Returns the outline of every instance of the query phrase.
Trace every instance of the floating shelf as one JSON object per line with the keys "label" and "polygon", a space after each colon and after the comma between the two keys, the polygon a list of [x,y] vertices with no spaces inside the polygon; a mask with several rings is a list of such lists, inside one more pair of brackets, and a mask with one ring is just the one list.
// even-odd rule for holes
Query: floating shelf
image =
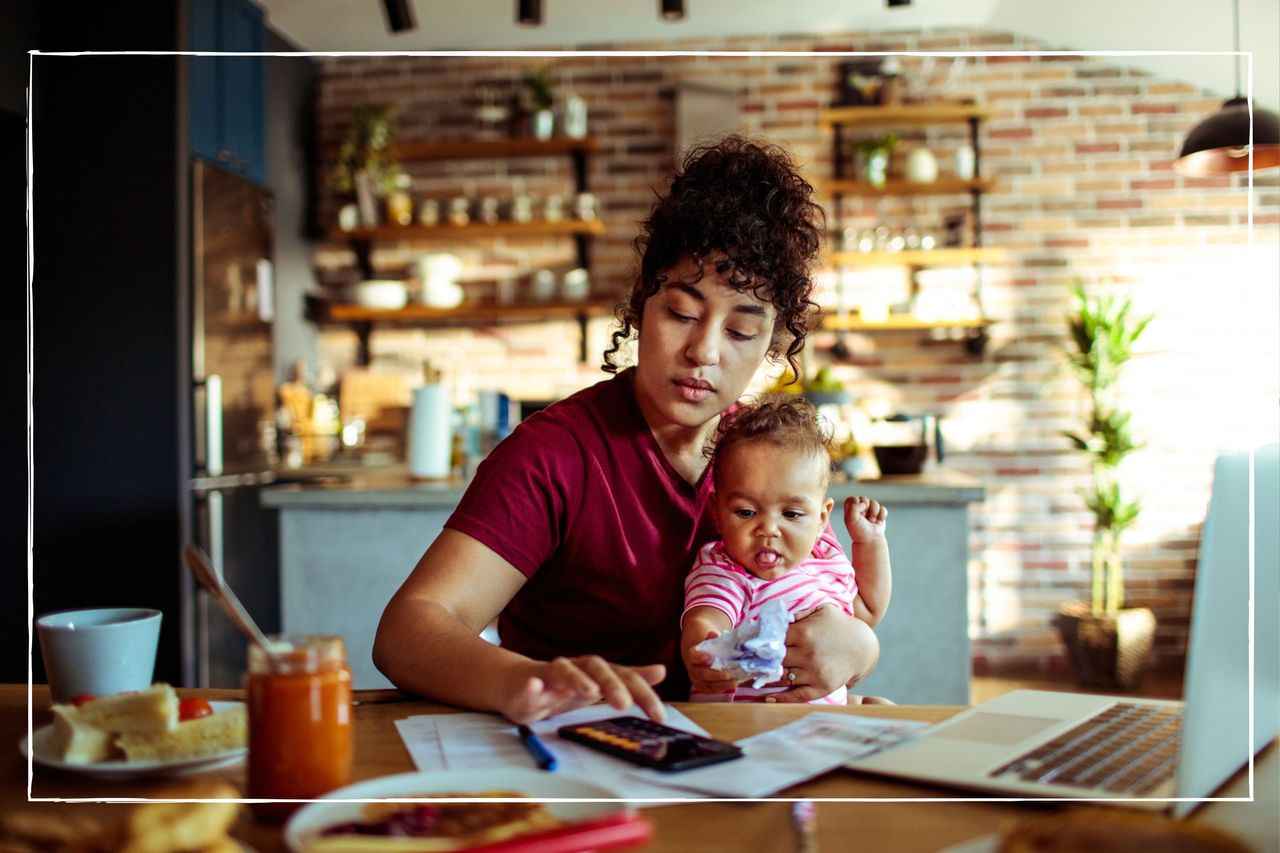
{"label": "floating shelf", "polygon": [[393,310],[369,308],[349,303],[337,303],[317,298],[308,298],[308,311],[313,321],[334,323],[409,324],[421,327],[437,326],[482,325],[559,320],[576,320],[585,317],[604,316],[612,312],[616,301],[599,299],[570,303],[515,303],[507,305],[466,305],[448,309],[412,304]]}
{"label": "floating shelf", "polygon": [[400,141],[393,146],[399,159],[411,161],[469,159],[496,159],[514,157],[543,157],[574,154],[591,154],[598,151],[598,143],[591,137],[576,139],[565,137],[557,137],[546,140],[539,140],[531,138],[519,138],[488,140],[465,140],[430,142]]}
{"label": "floating shelf", "polygon": [[973,120],[985,120],[993,114],[993,109],[979,105],[951,104],[920,104],[918,105],[833,107],[820,112],[819,121],[822,126],[868,124],[887,125],[926,125]]}
{"label": "floating shelf", "polygon": [[599,220],[586,221],[568,219],[558,222],[527,222],[471,223],[464,225],[441,224],[432,226],[416,225],[382,225],[374,228],[349,230],[331,229],[326,236],[330,241],[377,241],[467,237],[488,238],[503,236],[564,236],[583,235],[598,236],[605,232],[604,224]]}
{"label": "floating shelf", "polygon": [[988,179],[975,179],[965,180],[947,177],[943,177],[928,183],[920,183],[901,180],[890,180],[882,187],[878,187],[864,180],[841,179],[822,182],[821,190],[831,194],[840,193],[851,196],[868,197],[927,195],[964,194],[989,191],[995,187],[995,181]]}
{"label": "floating shelf", "polygon": [[829,263],[846,267],[863,266],[892,266],[935,267],[999,262],[1005,259],[1005,250],[997,248],[939,248],[928,250],[878,251],[871,252],[845,251],[828,252],[825,257]]}
{"label": "floating shelf", "polygon": [[989,325],[989,321],[981,319],[946,321],[927,321],[912,317],[891,317],[883,321],[865,321],[855,316],[841,316],[834,314],[824,314],[821,319],[820,328],[824,330],[860,332],[895,331],[926,331],[938,329],[980,329]]}

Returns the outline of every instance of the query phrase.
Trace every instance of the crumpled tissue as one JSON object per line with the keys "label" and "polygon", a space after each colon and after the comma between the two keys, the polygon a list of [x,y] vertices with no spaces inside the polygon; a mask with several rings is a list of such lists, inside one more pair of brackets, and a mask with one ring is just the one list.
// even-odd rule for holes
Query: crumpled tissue
{"label": "crumpled tissue", "polygon": [[793,618],[780,600],[774,599],[761,608],[758,619],[745,622],[716,637],[705,640],[696,646],[696,650],[709,653],[712,657],[711,666],[732,676],[740,683],[753,678],[752,688],[756,688],[782,679],[786,629]]}

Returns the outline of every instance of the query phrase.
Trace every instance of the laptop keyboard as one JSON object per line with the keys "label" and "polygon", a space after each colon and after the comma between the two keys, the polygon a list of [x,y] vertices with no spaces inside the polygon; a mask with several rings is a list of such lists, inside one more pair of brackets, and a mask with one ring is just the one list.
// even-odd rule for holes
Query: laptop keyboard
{"label": "laptop keyboard", "polygon": [[1182,708],[1118,703],[1065,733],[992,772],[991,777],[1013,776],[1028,782],[1048,783],[1139,795],[1152,791],[1175,774],[1182,719]]}

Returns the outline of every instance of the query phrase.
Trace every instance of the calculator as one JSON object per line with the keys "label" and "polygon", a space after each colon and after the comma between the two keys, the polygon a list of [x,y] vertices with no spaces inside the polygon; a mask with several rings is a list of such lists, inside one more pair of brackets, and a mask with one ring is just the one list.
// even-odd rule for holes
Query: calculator
{"label": "calculator", "polygon": [[739,758],[744,754],[736,745],[667,726],[639,717],[621,716],[608,719],[563,726],[558,729],[559,736],[618,757],[630,762],[664,771],[678,771]]}

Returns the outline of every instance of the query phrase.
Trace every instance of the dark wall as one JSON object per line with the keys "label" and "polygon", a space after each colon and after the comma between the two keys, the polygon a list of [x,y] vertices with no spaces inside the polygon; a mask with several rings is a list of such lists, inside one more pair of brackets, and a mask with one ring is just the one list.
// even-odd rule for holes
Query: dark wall
{"label": "dark wall", "polygon": [[[179,659],[177,565],[180,482],[178,424],[180,330],[178,295],[185,276],[180,261],[178,71],[175,57],[39,56],[33,66],[33,222],[34,244],[33,313],[33,548],[35,613],[87,606],[149,606],[165,613],[156,677],[177,680]],[[40,46],[55,50],[176,49],[180,15],[177,3],[157,3],[123,12],[115,5],[83,6],[73,15],[61,15],[53,4],[40,4]],[[33,651],[36,681],[43,679],[37,646]]]}

